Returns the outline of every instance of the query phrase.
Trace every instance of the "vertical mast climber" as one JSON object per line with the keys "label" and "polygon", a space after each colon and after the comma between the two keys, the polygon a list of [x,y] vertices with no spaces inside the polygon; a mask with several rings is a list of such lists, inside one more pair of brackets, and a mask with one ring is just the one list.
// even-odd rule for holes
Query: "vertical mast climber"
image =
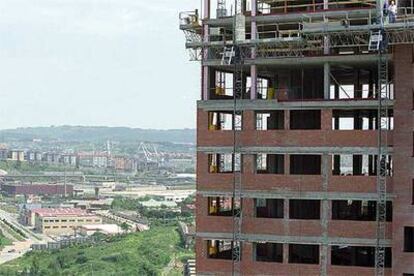
{"label": "vertical mast climber", "polygon": [[377,212],[376,217],[377,221],[375,259],[375,275],[380,276],[385,275],[385,249],[386,227],[386,212],[387,190],[387,162],[388,148],[387,133],[389,121],[387,102],[389,99],[388,67],[387,50],[388,45],[387,38],[384,29],[384,15],[383,10],[384,4],[384,0],[377,0],[377,23],[379,23],[380,27],[379,31],[371,31],[371,37],[376,36],[378,41],[377,45],[378,63],[378,83],[377,87],[378,107],[378,116],[377,120],[378,136],[377,176]]}
{"label": "vertical mast climber", "polygon": [[231,56],[234,56],[233,99],[233,160],[232,164],[233,168],[233,199],[232,203],[233,217],[233,227],[232,268],[232,275],[241,275],[241,263],[242,245],[241,240],[243,212],[242,211],[243,206],[242,201],[242,160],[240,138],[240,131],[238,127],[242,127],[240,112],[238,106],[238,100],[243,97],[243,56],[239,42],[243,42],[245,39],[245,22],[243,13],[242,0],[234,0],[234,7],[233,32],[233,44]]}

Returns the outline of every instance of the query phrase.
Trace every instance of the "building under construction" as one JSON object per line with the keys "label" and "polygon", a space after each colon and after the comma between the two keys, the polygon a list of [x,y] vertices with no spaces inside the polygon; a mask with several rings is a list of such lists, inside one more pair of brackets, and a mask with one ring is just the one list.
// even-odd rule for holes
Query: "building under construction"
{"label": "building under construction", "polygon": [[196,263],[198,275],[414,275],[414,136],[414,0],[396,1],[397,13],[391,7],[393,3],[382,0],[231,0],[204,0],[200,10],[180,13],[180,27],[186,35],[186,46],[193,60],[201,60],[201,99],[198,103],[198,131]]}

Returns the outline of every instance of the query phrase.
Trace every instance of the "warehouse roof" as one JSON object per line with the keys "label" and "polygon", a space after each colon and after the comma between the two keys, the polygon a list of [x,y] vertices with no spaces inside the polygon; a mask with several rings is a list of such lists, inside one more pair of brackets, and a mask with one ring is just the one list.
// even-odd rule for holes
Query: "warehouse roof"
{"label": "warehouse roof", "polygon": [[32,211],[40,216],[44,217],[57,216],[96,216],[93,214],[89,213],[86,211],[81,209],[75,208],[39,208],[41,209],[36,209]]}

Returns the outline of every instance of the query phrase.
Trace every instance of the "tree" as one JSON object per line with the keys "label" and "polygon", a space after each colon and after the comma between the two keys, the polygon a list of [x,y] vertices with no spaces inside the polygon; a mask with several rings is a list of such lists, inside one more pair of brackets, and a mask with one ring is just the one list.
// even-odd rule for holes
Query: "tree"
{"label": "tree", "polygon": [[32,276],[36,276],[40,275],[40,266],[38,258],[35,256],[32,260],[32,261],[30,269],[30,274],[28,275]]}
{"label": "tree", "polygon": [[130,225],[125,222],[123,222],[120,226],[124,233],[130,232],[129,231],[131,227]]}

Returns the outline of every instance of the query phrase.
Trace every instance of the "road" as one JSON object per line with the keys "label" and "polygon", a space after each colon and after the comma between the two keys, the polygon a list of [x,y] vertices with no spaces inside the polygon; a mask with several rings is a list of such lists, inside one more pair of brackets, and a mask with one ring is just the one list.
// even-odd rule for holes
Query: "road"
{"label": "road", "polygon": [[21,242],[13,242],[13,244],[5,247],[1,252],[0,250],[0,265],[7,262],[11,261],[20,257],[30,250],[30,247],[32,243],[29,239],[25,241]]}
{"label": "road", "polygon": [[[3,210],[0,210],[0,220],[4,219],[18,229],[19,229],[26,234],[28,238],[24,241],[17,241],[13,238],[10,240],[14,241],[12,245],[6,246],[0,253],[0,264],[13,260],[20,257],[30,250],[32,244],[37,243],[41,243],[46,242],[51,240],[51,239],[43,235],[38,234],[34,234],[31,230],[24,226],[19,223],[15,214],[9,213]],[[2,233],[7,237],[10,237],[6,230]]]}

